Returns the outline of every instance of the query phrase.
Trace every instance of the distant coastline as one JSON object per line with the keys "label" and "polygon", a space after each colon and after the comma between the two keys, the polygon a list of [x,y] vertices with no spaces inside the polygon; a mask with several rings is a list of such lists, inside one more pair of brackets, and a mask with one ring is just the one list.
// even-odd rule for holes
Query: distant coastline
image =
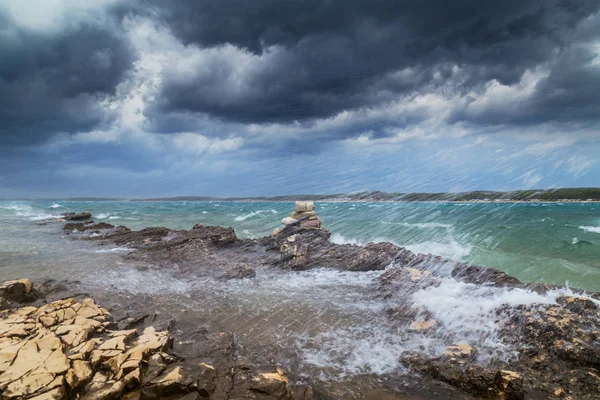
{"label": "distant coastline", "polygon": [[[561,188],[557,189],[523,190],[502,192],[496,191],[477,191],[450,193],[393,193],[378,191],[351,193],[342,193],[322,195],[312,194],[303,194],[276,196],[246,197],[228,197],[224,198],[204,196],[182,196],[138,199],[124,198],[78,197],[54,199],[47,200],[78,201],[134,201],[139,202],[184,201],[226,201],[245,202],[310,200],[324,202],[469,202],[492,203],[520,203],[553,202],[590,203],[600,202],[600,188]],[[28,198],[6,199],[7,200],[37,200]]]}

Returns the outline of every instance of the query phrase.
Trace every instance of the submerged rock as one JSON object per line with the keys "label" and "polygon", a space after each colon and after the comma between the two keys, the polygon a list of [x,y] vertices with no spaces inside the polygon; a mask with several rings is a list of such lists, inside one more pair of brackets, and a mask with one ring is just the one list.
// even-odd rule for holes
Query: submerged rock
{"label": "submerged rock", "polygon": [[81,213],[69,213],[63,214],[62,219],[69,221],[83,220],[90,219],[93,215],[89,212],[85,211]]}

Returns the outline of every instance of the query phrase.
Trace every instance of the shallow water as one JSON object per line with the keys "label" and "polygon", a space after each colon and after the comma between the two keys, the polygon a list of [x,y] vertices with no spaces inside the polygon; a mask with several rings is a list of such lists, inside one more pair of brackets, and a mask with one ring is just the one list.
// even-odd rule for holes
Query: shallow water
{"label": "shallow water", "polygon": [[[61,224],[37,225],[41,221],[67,211],[91,210],[96,220],[138,228],[155,225],[187,230],[197,223],[233,226],[240,237],[258,237],[269,233],[292,208],[291,203],[213,203],[63,202],[0,202],[0,279],[26,277],[39,281],[49,278],[80,281],[80,288],[116,306],[122,303],[150,302],[154,309],[185,324],[235,332],[241,351],[258,362],[284,364],[311,378],[340,379],[358,374],[384,374],[402,372],[400,357],[410,350],[439,355],[451,343],[472,343],[479,348],[479,364],[485,364],[494,359],[509,359],[513,353],[498,339],[498,325],[493,310],[504,304],[554,303],[560,293],[571,293],[567,288],[543,296],[526,290],[512,290],[462,283],[450,278],[449,271],[441,271],[442,284],[412,293],[399,293],[394,300],[383,300],[378,289],[380,272],[344,272],[321,269],[299,272],[289,272],[258,269],[256,278],[225,282],[179,274],[176,267],[164,269],[129,264],[120,258],[128,249],[69,239],[61,230]],[[596,291],[600,290],[600,234],[591,229],[600,226],[595,204],[549,204],[355,203],[317,203],[317,211],[337,243],[352,243],[385,240],[406,246],[414,251],[431,252],[455,259],[496,267],[527,281],[566,283]],[[385,309],[400,303],[432,315],[440,325],[428,333],[411,331],[407,326],[390,322]],[[182,327],[181,337],[184,342],[188,334]]]}

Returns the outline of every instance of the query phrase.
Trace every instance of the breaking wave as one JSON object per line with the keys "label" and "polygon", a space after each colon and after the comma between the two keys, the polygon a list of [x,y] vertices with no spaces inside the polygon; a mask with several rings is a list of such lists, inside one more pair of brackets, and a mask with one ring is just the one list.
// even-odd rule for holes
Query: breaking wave
{"label": "breaking wave", "polygon": [[590,226],[579,226],[579,230],[580,229],[586,232],[593,233],[600,233],[600,227]]}

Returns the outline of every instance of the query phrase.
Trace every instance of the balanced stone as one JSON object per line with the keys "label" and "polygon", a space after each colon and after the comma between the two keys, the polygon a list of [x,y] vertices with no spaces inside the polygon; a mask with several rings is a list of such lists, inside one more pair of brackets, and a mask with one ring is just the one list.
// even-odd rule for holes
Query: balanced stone
{"label": "balanced stone", "polygon": [[316,217],[316,212],[314,211],[309,211],[301,212],[295,211],[291,213],[290,217],[297,219],[302,219],[312,217]]}
{"label": "balanced stone", "polygon": [[291,225],[295,224],[300,221],[299,220],[294,218],[288,217],[282,219],[282,224],[287,225]]}
{"label": "balanced stone", "polygon": [[[287,217],[282,220],[282,224],[289,226],[294,226],[298,225],[302,229],[321,229],[321,221],[318,217],[314,209],[314,202],[310,201],[295,201],[295,210]],[[275,237],[280,233],[274,233]]]}
{"label": "balanced stone", "polygon": [[310,201],[296,201],[295,204],[295,211],[298,212],[314,211],[314,202]]}

